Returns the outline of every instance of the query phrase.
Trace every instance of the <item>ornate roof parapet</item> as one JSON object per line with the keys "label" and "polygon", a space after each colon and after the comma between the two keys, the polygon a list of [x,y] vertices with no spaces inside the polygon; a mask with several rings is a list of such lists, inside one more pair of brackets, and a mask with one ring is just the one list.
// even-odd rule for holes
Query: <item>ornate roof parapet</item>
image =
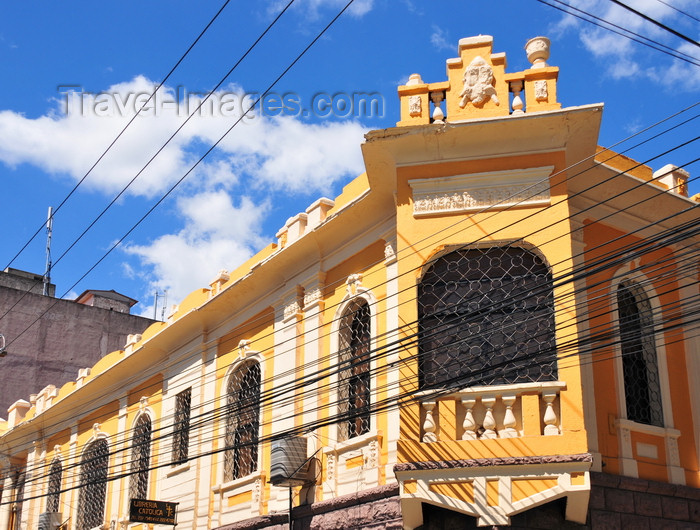
{"label": "ornate roof parapet", "polygon": [[526,45],[527,56],[532,65],[530,69],[510,74],[506,73],[506,57],[504,53],[492,53],[493,38],[489,36],[478,36],[459,40],[459,57],[447,60],[447,81],[435,83],[425,83],[419,74],[412,74],[406,84],[398,88],[401,105],[401,119],[397,126],[422,125],[431,123],[458,122],[481,118],[515,115],[531,112],[557,110],[561,107],[556,98],[556,84],[559,68],[548,66],[546,62],[549,56],[549,39],[542,37],[531,38]]}

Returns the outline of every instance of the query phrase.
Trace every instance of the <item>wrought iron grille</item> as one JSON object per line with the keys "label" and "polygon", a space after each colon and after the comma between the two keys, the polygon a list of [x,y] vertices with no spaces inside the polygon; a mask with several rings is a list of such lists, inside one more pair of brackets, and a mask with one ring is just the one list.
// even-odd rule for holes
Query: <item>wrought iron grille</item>
{"label": "wrought iron grille", "polygon": [[177,464],[186,462],[188,458],[189,437],[190,423],[191,397],[191,387],[186,390],[181,392],[176,395],[176,402],[173,437],[172,456],[172,463]]}
{"label": "wrought iron grille", "polygon": [[419,348],[419,383],[421,387],[459,387],[479,385],[510,384],[557,379],[552,276],[548,267],[538,255],[526,249],[515,247],[492,247],[455,250],[438,258],[429,265],[418,286]]}
{"label": "wrought iron grille", "polygon": [[339,329],[339,361],[340,365],[339,380],[339,393],[338,404],[340,416],[342,420],[339,424],[339,441],[355,437],[370,432],[370,372],[371,318],[369,306],[365,300],[358,299],[350,304],[343,314]]}
{"label": "wrought iron grille", "polygon": [[642,288],[635,282],[625,280],[619,284],[617,293],[619,328],[626,402],[627,418],[640,423],[663,426],[663,415],[658,368],[658,362],[653,331],[653,318],[649,300]]}
{"label": "wrought iron grille", "polygon": [[90,444],[85,451],[81,461],[80,482],[80,490],[78,504],[77,522],[76,526],[77,530],[89,530],[103,524],[104,520],[105,503],[107,482],[109,451],[107,441],[103,439],[98,439]]}
{"label": "wrought iron grille", "polygon": [[49,473],[48,482],[47,500],[46,511],[49,512],[59,512],[61,483],[62,481],[62,465],[60,460],[57,458],[52,461]]}
{"label": "wrought iron grille", "polygon": [[14,517],[13,530],[21,530],[22,520],[23,502],[26,473],[23,469],[17,473],[14,481],[15,497],[15,501],[13,509],[14,511]]}
{"label": "wrought iron grille", "polygon": [[237,479],[257,471],[259,418],[260,412],[260,395],[261,373],[259,364],[254,361],[247,361],[232,373],[229,379],[227,390],[226,432],[225,441],[226,449],[224,457],[224,477],[226,481]]}
{"label": "wrought iron grille", "polygon": [[130,485],[129,491],[131,499],[147,499],[150,456],[150,451],[152,427],[150,417],[146,414],[142,414],[137,421],[133,429],[132,442]]}

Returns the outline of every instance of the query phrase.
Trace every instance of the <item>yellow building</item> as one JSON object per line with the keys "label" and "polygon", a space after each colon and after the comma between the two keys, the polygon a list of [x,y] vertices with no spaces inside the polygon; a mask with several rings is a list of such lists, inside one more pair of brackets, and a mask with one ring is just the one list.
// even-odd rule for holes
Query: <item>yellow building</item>
{"label": "yellow building", "polygon": [[[131,499],[177,502],[177,528],[279,528],[291,515],[298,528],[431,528],[497,526],[635,527],[642,524],[699,524],[700,349],[693,319],[698,303],[698,202],[687,197],[687,172],[671,166],[653,170],[597,145],[602,104],[562,109],[557,100],[557,67],[548,66],[549,40],[538,36],[525,47],[532,68],[507,74],[505,53],[493,53],[491,36],[461,39],[457,58],[447,60],[447,81],[426,84],[417,73],[399,91],[402,112],[397,127],[368,133],[362,147],[366,170],[334,200],[323,198],[288,220],[274,243],[233,272],[222,271],[208,287],[191,293],[164,322],[154,325],[59,389],[50,386],[34,397],[13,404],[0,428],[0,530],[35,528],[148,528],[150,523],[129,521]],[[141,503],[154,516],[161,505]]]}

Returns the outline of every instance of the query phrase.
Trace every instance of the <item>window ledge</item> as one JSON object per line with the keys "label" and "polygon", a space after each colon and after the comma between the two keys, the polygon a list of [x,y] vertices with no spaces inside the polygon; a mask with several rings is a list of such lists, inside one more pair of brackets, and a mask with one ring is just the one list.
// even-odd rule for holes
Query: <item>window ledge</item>
{"label": "window ledge", "polygon": [[190,469],[190,462],[188,461],[183,463],[173,465],[170,470],[166,471],[166,478],[177,475]]}
{"label": "window ledge", "polygon": [[332,446],[324,449],[324,453],[328,453],[333,452],[338,453],[342,453],[354,450],[365,446],[370,442],[375,440],[380,441],[383,435],[382,431],[376,430],[378,431],[371,431],[363,435],[351,438],[342,442],[339,442]]}
{"label": "window ledge", "polygon": [[626,419],[619,419],[615,421],[619,428],[651,435],[667,438],[672,438],[677,439],[681,434],[680,430],[672,428],[668,428],[645,424]]}
{"label": "window ledge", "polygon": [[230,491],[242,488],[246,486],[252,485],[255,481],[260,480],[264,483],[265,475],[263,471],[257,471],[246,476],[227,482],[212,487],[212,492],[217,494],[220,493],[226,493]]}

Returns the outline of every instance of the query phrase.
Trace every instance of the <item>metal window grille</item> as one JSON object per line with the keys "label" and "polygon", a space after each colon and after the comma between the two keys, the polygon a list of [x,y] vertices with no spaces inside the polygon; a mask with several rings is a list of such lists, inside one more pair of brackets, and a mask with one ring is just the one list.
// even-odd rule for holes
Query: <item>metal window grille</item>
{"label": "metal window grille", "polygon": [[23,503],[26,474],[23,469],[16,474],[14,483],[15,495],[15,501],[13,509],[14,511],[14,517],[13,530],[21,530],[22,520]]}
{"label": "metal window grille", "polygon": [[619,284],[617,293],[619,329],[622,358],[627,418],[640,423],[663,426],[663,415],[658,368],[658,362],[653,331],[653,318],[649,300],[641,287],[635,282],[625,280]]}
{"label": "metal window grille", "polygon": [[104,520],[105,503],[107,482],[109,451],[107,441],[103,439],[98,439],[90,444],[85,451],[81,461],[80,485],[76,530],[89,530],[103,524]]}
{"label": "metal window grille", "polygon": [[226,448],[224,458],[224,480],[228,481],[243,477],[257,470],[259,418],[260,412],[260,395],[261,373],[259,364],[254,361],[247,361],[235,370],[230,376],[227,389],[226,431],[225,440]]}
{"label": "metal window grille", "polygon": [[352,303],[344,312],[339,329],[339,361],[340,365],[339,380],[339,396],[338,403],[340,416],[342,420],[339,425],[339,441],[355,437],[370,432],[370,356],[371,334],[370,324],[371,318],[369,306],[365,300],[359,299]]}
{"label": "metal window grille", "polygon": [[553,289],[552,277],[548,267],[538,255],[526,249],[513,247],[459,249],[439,257],[426,268],[418,287],[419,345],[419,384],[423,388],[525,383],[557,379],[555,341]]}
{"label": "metal window grille", "polygon": [[186,462],[188,458],[189,437],[190,423],[191,399],[191,387],[176,395],[176,401],[173,436],[172,459],[172,464],[177,464]]}
{"label": "metal window grille", "polygon": [[47,500],[46,511],[49,512],[59,512],[60,494],[62,478],[62,465],[60,460],[56,458],[52,462],[49,473],[48,482]]}
{"label": "metal window grille", "polygon": [[150,451],[152,427],[150,417],[146,414],[142,414],[137,421],[133,430],[132,443],[130,483],[129,493],[131,499],[147,499],[150,456]]}

